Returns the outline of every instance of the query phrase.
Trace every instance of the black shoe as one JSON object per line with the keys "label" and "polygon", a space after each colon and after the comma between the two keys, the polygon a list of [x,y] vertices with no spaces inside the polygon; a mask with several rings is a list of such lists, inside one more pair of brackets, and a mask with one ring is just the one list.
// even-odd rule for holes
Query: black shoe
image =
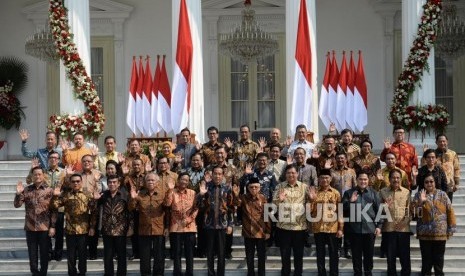
{"label": "black shoe", "polygon": [[90,255],[89,260],[97,260],[97,256],[91,256]]}
{"label": "black shoe", "polygon": [[55,255],[55,260],[58,262],[62,261],[62,255]]}
{"label": "black shoe", "polygon": [[132,255],[128,257],[128,260],[131,260],[140,259],[140,257],[135,255]]}
{"label": "black shoe", "polygon": [[344,257],[347,259],[351,259],[352,257],[351,253],[349,251],[345,251]]}
{"label": "black shoe", "polygon": [[232,254],[230,253],[226,254],[225,255],[225,259],[229,259],[228,260],[232,259]]}
{"label": "black shoe", "polygon": [[379,257],[380,258],[386,258],[385,253],[384,252],[380,252]]}

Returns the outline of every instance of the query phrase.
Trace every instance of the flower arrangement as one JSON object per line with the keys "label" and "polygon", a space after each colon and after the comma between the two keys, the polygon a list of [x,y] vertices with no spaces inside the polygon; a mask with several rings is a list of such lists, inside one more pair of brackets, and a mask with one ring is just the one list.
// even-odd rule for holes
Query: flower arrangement
{"label": "flower arrangement", "polygon": [[86,109],[85,113],[81,115],[57,114],[51,116],[49,122],[48,128],[61,136],[70,138],[77,132],[83,133],[86,138],[91,138],[95,139],[103,133],[104,127],[105,119],[101,102],[98,96],[91,78],[86,71],[75,44],[73,41],[73,35],[70,31],[67,14],[67,10],[61,0],[50,0],[50,17],[49,15],[50,26],[58,53],[66,68],[67,76],[71,81],[75,97],[83,101]]}
{"label": "flower arrangement", "polygon": [[20,127],[22,119],[25,119],[24,108],[21,104],[18,98],[18,94],[24,89],[27,83],[27,64],[15,58],[9,57],[2,57],[0,60],[0,127],[8,130],[15,126],[16,130]]}
{"label": "flower arrangement", "polygon": [[423,13],[416,37],[411,48],[407,59],[404,64],[402,71],[399,77],[392,104],[389,116],[390,124],[403,126],[406,131],[414,130],[422,132],[423,138],[427,129],[433,129],[437,133],[442,133],[449,122],[449,114],[443,105],[432,105],[418,106],[408,105],[409,99],[412,95],[416,85],[420,83],[424,70],[429,70],[427,60],[430,54],[430,50],[436,40],[437,29],[442,9],[441,0],[428,0],[423,7]]}

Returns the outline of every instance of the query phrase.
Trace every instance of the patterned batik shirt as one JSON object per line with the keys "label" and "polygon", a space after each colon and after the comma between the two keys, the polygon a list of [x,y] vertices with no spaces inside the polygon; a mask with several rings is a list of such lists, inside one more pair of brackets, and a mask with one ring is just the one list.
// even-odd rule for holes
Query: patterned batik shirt
{"label": "patterned batik shirt", "polygon": [[277,181],[274,175],[271,171],[266,170],[262,173],[257,169],[256,168],[252,174],[244,174],[241,180],[241,188],[246,191],[246,188],[251,178],[258,178],[260,185],[260,193],[263,194],[268,201],[271,202],[275,188],[277,185]]}
{"label": "patterned batik shirt", "polygon": [[138,174],[133,173],[125,177],[124,184],[128,191],[130,191],[134,190],[137,192],[144,188],[144,184],[145,174],[142,173]]}
{"label": "patterned batik shirt", "polygon": [[231,186],[226,183],[217,184],[210,182],[205,185],[207,185],[207,193],[203,196],[199,194],[197,197],[197,201],[199,205],[200,212],[203,212],[205,220],[204,221],[204,229],[225,229],[233,226],[232,201],[232,195]]}
{"label": "patterned batik shirt", "polygon": [[234,143],[233,147],[230,149],[230,153],[229,157],[233,159],[233,163],[239,170],[244,171],[247,163],[252,163],[255,161],[255,157],[258,152],[260,148],[259,145],[251,140],[247,140],[245,141],[241,141]]}
{"label": "patterned batik shirt", "polygon": [[153,194],[151,194],[145,189],[141,190],[138,195],[135,199],[130,198],[129,209],[132,211],[137,209],[139,212],[139,232],[138,234],[142,236],[163,235],[165,227],[167,223],[165,219],[166,210],[164,204],[163,205],[166,195],[166,188],[162,186],[160,182],[157,182],[157,187]]}
{"label": "patterned batik shirt", "polygon": [[407,174],[401,169],[397,167],[391,169],[387,167],[382,168],[376,173],[382,175],[383,179],[383,180],[376,179],[372,187],[374,190],[379,191],[384,188],[390,186],[389,175],[390,171],[394,169],[396,169],[400,170],[401,174],[401,184],[404,188],[409,189],[408,180]]}
{"label": "patterned batik shirt", "polygon": [[388,212],[388,218],[384,220],[383,225],[382,232],[410,232],[410,220],[411,216],[410,207],[410,203],[411,199],[409,190],[401,186],[395,189],[391,186],[381,189],[380,194],[380,199],[382,203],[386,203],[388,201],[392,202],[390,206],[387,206]]}
{"label": "patterned batik shirt", "polygon": [[457,190],[459,186],[460,176],[460,167],[459,158],[456,152],[449,149],[448,148],[445,152],[438,149],[436,150],[437,160],[437,164],[441,166],[445,173],[447,178],[448,188],[448,192],[453,192],[454,186]]}
{"label": "patterned batik shirt", "polygon": [[195,221],[198,211],[195,200],[196,200],[196,192],[191,189],[185,189],[182,191],[177,190],[179,189],[169,190],[165,202],[165,206],[170,207],[170,220],[169,231],[178,233],[191,232],[197,232],[197,229]]}
{"label": "patterned batik shirt", "polygon": [[[277,206],[278,217],[278,221],[276,225],[278,228],[286,230],[294,230],[296,231],[307,230],[307,222],[305,212],[306,204],[308,200],[308,185],[299,181],[293,186],[286,181],[280,183],[276,188],[273,199],[273,203]],[[279,198],[279,194],[283,191],[286,195],[285,199],[282,202]],[[300,215],[294,215],[296,214],[302,214]]]}
{"label": "patterned batik shirt", "polygon": [[223,165],[212,164],[208,167],[205,169],[208,171],[212,171],[215,167],[219,166],[223,168],[224,178],[226,183],[234,185],[239,185],[242,174],[234,165],[228,163],[224,163]]}
{"label": "patterned batik shirt", "polygon": [[96,202],[90,192],[81,190],[77,191],[64,192],[59,196],[54,196],[53,203],[54,208],[64,207],[64,210],[66,222],[65,233],[69,235],[75,235],[88,234],[89,229],[95,229],[97,217],[96,206]]}
{"label": "patterned batik shirt", "polygon": [[331,169],[331,176],[332,178],[331,183],[331,187],[335,188],[340,194],[341,195],[343,195],[345,191],[355,187],[356,185],[356,175],[354,170],[345,166],[341,169],[337,169],[335,168]]}
{"label": "patterned batik shirt", "polygon": [[439,189],[443,191],[447,192],[447,178],[445,173],[441,166],[437,165],[434,166],[433,170],[430,171],[426,165],[421,167],[418,171],[418,175],[416,181],[416,183],[419,189],[419,191],[423,189],[424,189],[424,178],[425,180],[427,174],[431,173],[433,176],[435,181],[435,185],[436,189]]}
{"label": "patterned batik shirt", "polygon": [[362,155],[358,155],[358,156],[353,158],[352,160],[354,171],[355,169],[356,174],[362,173],[362,172],[367,174],[369,179],[369,185],[371,186],[375,183],[376,179],[376,175],[378,171],[382,168],[381,167],[380,159],[376,156],[370,153],[366,156]]}
{"label": "patterned batik shirt", "polygon": [[48,187],[44,182],[37,187],[34,184],[27,186],[21,194],[15,196],[14,201],[14,207],[18,208],[25,204],[25,223],[24,230],[29,231],[48,231],[50,227],[55,227],[56,217],[56,213],[52,210],[50,205],[53,195],[53,188]]}
{"label": "patterned batik shirt", "polygon": [[270,219],[264,217],[265,204],[267,203],[267,200],[263,194],[258,194],[255,198],[250,194],[244,194],[246,195],[233,196],[233,205],[242,207],[242,236],[246,238],[254,238],[263,239],[266,235],[271,233],[271,223]]}
{"label": "patterned batik shirt", "polygon": [[346,154],[347,154],[347,158],[348,166],[351,168],[353,168],[353,164],[352,160],[356,157],[360,155],[360,148],[357,144],[353,143],[348,143],[350,144],[341,144],[341,147]]}
{"label": "patterned batik shirt", "polygon": [[190,186],[187,188],[194,190],[197,194],[199,191],[199,186],[202,179],[203,181],[206,169],[202,167],[197,169],[190,167],[186,170],[182,170],[181,173],[187,173],[189,176],[190,182]]}
{"label": "patterned batik shirt", "polygon": [[339,192],[335,188],[329,187],[324,190],[321,188],[318,189],[316,193],[316,198],[311,203],[311,213],[312,217],[315,221],[311,221],[311,225],[313,233],[335,233],[339,230],[343,231],[343,218],[338,217],[338,213],[339,203],[341,203],[341,197]]}
{"label": "patterned batik shirt", "polygon": [[389,149],[384,149],[382,152],[380,157],[381,161],[385,162],[385,157],[387,153],[393,153],[396,157],[396,166],[405,171],[408,178],[409,188],[412,184],[412,167],[414,166],[418,168],[418,158],[415,147],[412,144],[404,142],[394,142]]}
{"label": "patterned batik shirt", "polygon": [[102,235],[113,236],[126,236],[131,223],[131,218],[130,213],[128,209],[128,194],[125,189],[117,191],[113,198],[109,190],[105,191],[98,201],[98,204],[101,209],[102,214],[101,223],[101,230]]}
{"label": "patterned batik shirt", "polygon": [[228,150],[224,144],[217,141],[218,142],[213,143],[210,141],[204,144],[203,144],[201,149],[200,152],[202,154],[203,158],[204,167],[206,167],[212,164],[216,163],[215,152],[215,150],[221,147],[223,147],[227,150],[225,151],[228,152]]}

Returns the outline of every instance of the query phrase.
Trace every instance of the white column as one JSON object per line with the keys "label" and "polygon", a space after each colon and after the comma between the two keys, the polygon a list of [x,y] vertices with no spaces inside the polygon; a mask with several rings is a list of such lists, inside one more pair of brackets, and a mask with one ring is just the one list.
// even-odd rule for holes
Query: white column
{"label": "white column", "polygon": [[[196,139],[199,141],[204,141],[205,130],[204,123],[204,100],[203,65],[202,40],[202,19],[201,0],[186,0],[186,3],[189,16],[189,21],[193,46],[193,60],[191,80],[191,99],[189,116],[188,121],[188,126],[191,132],[196,134]],[[172,1],[172,44],[173,54],[172,59],[173,61],[172,65],[176,64],[177,35],[179,20],[180,0]]]}
{"label": "white column", "polygon": [[[402,0],[402,58],[404,62],[406,60],[414,39],[415,39],[418,30],[418,26],[423,10],[422,6],[426,3],[426,0]],[[435,92],[434,63],[434,49],[431,49],[429,58],[428,59],[428,63],[430,68],[429,72],[425,71],[424,70],[421,82],[421,88],[417,86],[413,95],[410,100],[410,104],[417,105],[423,105],[433,103],[435,103]]]}
{"label": "white column", "polygon": [[[383,61],[384,65],[384,81],[385,109],[385,114],[389,114],[390,110],[390,106],[393,98],[393,93],[395,89],[393,80],[395,79],[394,72],[394,23],[395,11],[385,11],[380,13],[384,22],[384,40],[383,47],[384,57]],[[392,134],[392,127],[387,119],[385,121],[384,133],[380,136],[379,141],[382,141],[383,137],[390,137]]]}
{"label": "white column", "polygon": [[205,109],[206,127],[213,126],[219,126],[219,97],[218,93],[219,89],[219,79],[218,66],[219,62],[218,43],[218,24],[219,16],[208,16],[203,19],[205,19],[204,32],[205,36],[204,40],[204,51],[209,54],[204,56],[205,66],[204,71],[205,69],[205,106],[209,107]]}
{"label": "white column", "polygon": [[[402,56],[404,63],[407,57],[418,30],[418,25],[423,12],[422,6],[426,3],[426,0],[402,0]],[[429,72],[424,71],[421,81],[421,88],[417,85],[413,94],[410,100],[410,105],[424,105],[432,103],[433,105],[435,102],[435,83],[434,70],[435,66],[434,61],[434,49],[432,48],[427,62],[429,65]],[[422,134],[412,131],[410,134],[410,142],[416,146],[418,151],[421,145],[425,143],[430,145],[434,144],[434,138],[426,132],[424,140],[422,138]]]}
{"label": "white column", "polygon": [[[286,1],[286,70],[286,96],[287,100],[286,104],[287,124],[287,130],[289,135],[293,135],[296,129],[290,129],[290,125],[291,115],[293,111],[292,108],[294,74],[294,72],[296,41],[297,30],[300,6],[300,0],[295,0],[291,1]],[[312,103],[312,125],[307,127],[310,131],[314,132],[314,138],[317,142],[319,136],[318,103],[317,71],[316,26],[316,12],[315,1],[311,0],[306,0],[309,23],[312,58],[312,90],[313,94]]]}
{"label": "white column", "polygon": [[[74,36],[73,40],[78,50],[79,55],[85,66],[87,72],[90,76],[90,29],[89,0],[66,0],[65,5],[68,10],[68,18],[70,29]],[[75,99],[73,92],[73,88],[70,81],[67,78],[65,68],[62,61],[60,64],[60,111],[63,112],[73,114],[79,114],[85,111],[84,103],[81,100]]]}

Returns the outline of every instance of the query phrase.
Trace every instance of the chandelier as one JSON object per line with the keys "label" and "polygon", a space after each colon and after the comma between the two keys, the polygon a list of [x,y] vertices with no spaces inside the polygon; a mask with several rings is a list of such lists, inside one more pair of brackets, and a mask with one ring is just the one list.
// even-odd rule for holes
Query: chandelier
{"label": "chandelier", "polygon": [[245,7],[242,11],[242,20],[241,25],[232,30],[229,34],[221,34],[220,39],[219,48],[221,53],[241,62],[245,64],[255,62],[259,59],[275,54],[278,50],[278,44],[276,39],[271,34],[266,32],[261,29],[259,24],[255,21],[255,12],[251,7],[251,0],[245,0],[244,5]]}
{"label": "chandelier", "polygon": [[40,30],[33,35],[29,36],[26,41],[25,48],[25,52],[26,54],[34,57],[46,62],[54,62],[58,60],[59,56],[55,46],[53,37],[50,31],[43,29],[45,30]]}
{"label": "chandelier", "polygon": [[437,40],[435,44],[435,48],[439,56],[444,59],[447,60],[447,59],[452,60],[459,57],[465,53],[465,25],[463,21],[461,21],[457,15],[457,7],[449,1],[443,1],[442,15],[442,19],[438,27],[438,35]]}

